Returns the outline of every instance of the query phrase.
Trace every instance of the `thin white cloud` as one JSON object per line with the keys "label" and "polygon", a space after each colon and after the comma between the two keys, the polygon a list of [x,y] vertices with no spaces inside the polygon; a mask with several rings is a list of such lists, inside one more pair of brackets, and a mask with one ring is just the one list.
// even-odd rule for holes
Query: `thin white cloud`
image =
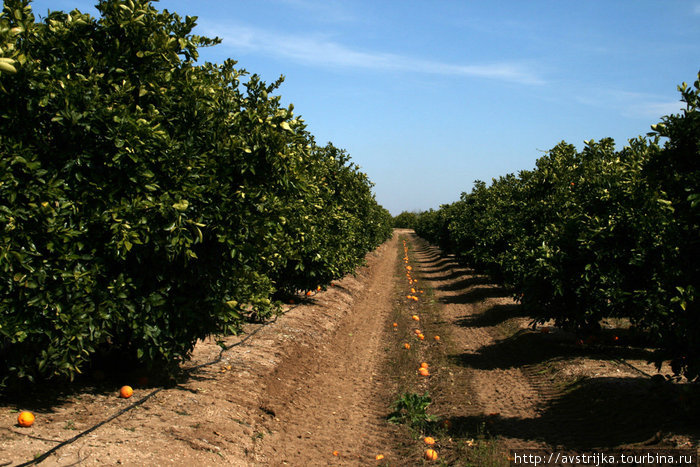
{"label": "thin white cloud", "polygon": [[521,63],[500,62],[485,64],[454,64],[390,53],[356,50],[332,40],[326,36],[314,35],[305,36],[285,35],[248,27],[215,27],[202,25],[209,35],[215,35],[223,39],[222,46],[230,48],[238,52],[249,52],[260,53],[312,66],[354,68],[388,71],[409,71],[421,73],[483,78],[529,85],[540,85],[545,83],[544,79]]}
{"label": "thin white cloud", "polygon": [[694,14],[699,15],[700,15],[700,3],[697,3],[694,7],[693,12]]}
{"label": "thin white cloud", "polygon": [[669,100],[668,97],[647,93],[615,90],[609,89],[597,89],[581,95],[577,99],[580,103],[591,106],[617,109],[622,116],[634,118],[659,118],[665,115],[675,114],[680,112],[686,106],[679,98],[675,100]]}
{"label": "thin white cloud", "polygon": [[685,107],[685,103],[678,101],[670,101],[668,102],[655,101],[651,102],[641,102],[630,106],[627,110],[622,113],[626,116],[637,117],[642,116],[654,118],[660,118],[663,116],[680,113]]}

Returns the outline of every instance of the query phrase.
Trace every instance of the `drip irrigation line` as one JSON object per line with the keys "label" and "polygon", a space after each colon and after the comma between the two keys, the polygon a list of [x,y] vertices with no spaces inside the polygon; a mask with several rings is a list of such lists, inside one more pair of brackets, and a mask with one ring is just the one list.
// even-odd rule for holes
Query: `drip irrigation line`
{"label": "drip irrigation line", "polygon": [[18,465],[17,467],[23,467],[37,464],[43,461],[59,449],[74,442],[84,436],[90,433],[136,407],[141,405],[162,390],[164,388],[158,388],[134,403],[122,409],[115,414],[91,427],[71,438],[60,443],[44,453],[27,462]]}

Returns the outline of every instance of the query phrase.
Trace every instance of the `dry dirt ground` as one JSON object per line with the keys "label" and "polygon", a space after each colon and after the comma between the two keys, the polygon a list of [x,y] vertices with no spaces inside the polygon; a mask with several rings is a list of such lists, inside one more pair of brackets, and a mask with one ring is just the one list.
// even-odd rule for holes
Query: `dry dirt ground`
{"label": "dry dirt ground", "polygon": [[[403,308],[424,315],[421,325],[443,340],[425,345],[420,357],[434,359],[430,378],[416,379],[416,390],[429,390],[434,402],[429,411],[447,422],[437,441],[441,461],[451,465],[507,464],[504,452],[519,447],[586,449],[626,446],[696,446],[700,431],[697,387],[665,382],[646,361],[650,350],[635,346],[633,338],[620,323],[608,324],[601,335],[587,342],[552,327],[533,329],[507,292],[481,275],[460,265],[408,231],[396,231],[393,238],[367,257],[367,265],[325,290],[286,308],[288,312],[266,326],[250,325],[248,337],[227,337],[224,352],[212,339],[199,343],[175,385],[157,386],[144,379],[123,381],[109,375],[97,375],[71,387],[40,388],[17,399],[0,401],[0,465],[20,465],[57,447],[40,465],[297,465],[418,465],[423,448],[406,428],[387,423],[386,416],[402,382],[397,356],[404,339],[391,325]],[[418,302],[406,303],[402,240],[407,241],[413,274],[425,291]],[[32,428],[16,427],[17,410],[31,410],[38,416]],[[472,439],[494,447],[484,458],[471,456]],[[122,384],[134,385],[134,397],[122,400],[115,395]]]}

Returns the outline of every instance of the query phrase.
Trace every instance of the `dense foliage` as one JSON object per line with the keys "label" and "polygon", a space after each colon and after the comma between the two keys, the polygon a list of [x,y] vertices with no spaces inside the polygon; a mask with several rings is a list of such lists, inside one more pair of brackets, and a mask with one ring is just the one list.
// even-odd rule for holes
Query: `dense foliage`
{"label": "dense foliage", "polygon": [[187,357],[197,339],[210,334],[239,332],[245,319],[263,320],[277,311],[274,292],[314,288],[352,271],[368,252],[389,237],[392,217],[375,202],[368,178],[337,147],[317,145],[302,121],[273,94],[282,80],[269,85],[235,67],[235,62],[197,64],[198,47],[215,45],[218,41],[191,34],[197,19],[157,10],[146,0],[100,0],[100,19],[78,12],[52,12],[38,24],[27,0],[5,0],[0,23],[0,259],[0,377],[73,376],[96,354],[113,351],[151,365],[172,364]]}
{"label": "dense foliage", "polygon": [[700,375],[700,312],[698,301],[700,283],[700,73],[693,87],[683,84],[679,89],[686,107],[681,114],[663,117],[647,138],[633,139],[623,150],[616,150],[612,140],[587,141],[582,151],[562,142],[537,161],[535,169],[497,178],[490,186],[478,180],[470,193],[463,193],[459,201],[419,215],[416,228],[418,234],[505,282],[538,323],[553,319],[560,326],[579,331],[595,329],[604,317],[628,317],[634,326],[650,335],[661,350],[657,361],[670,357],[675,372],[692,379]]}
{"label": "dense foliage", "polygon": [[398,215],[393,218],[393,224],[394,228],[415,229],[419,213],[415,212],[411,212],[405,211]]}

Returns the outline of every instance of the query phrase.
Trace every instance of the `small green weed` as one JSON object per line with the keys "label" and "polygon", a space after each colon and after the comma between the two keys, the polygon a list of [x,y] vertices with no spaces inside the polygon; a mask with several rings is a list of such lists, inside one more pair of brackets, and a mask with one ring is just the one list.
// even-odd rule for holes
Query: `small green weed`
{"label": "small green weed", "polygon": [[408,392],[404,393],[395,400],[391,407],[393,411],[388,417],[388,421],[395,424],[407,424],[413,429],[422,432],[428,431],[437,421],[437,417],[427,414],[427,407],[433,402],[427,391],[422,395]]}

